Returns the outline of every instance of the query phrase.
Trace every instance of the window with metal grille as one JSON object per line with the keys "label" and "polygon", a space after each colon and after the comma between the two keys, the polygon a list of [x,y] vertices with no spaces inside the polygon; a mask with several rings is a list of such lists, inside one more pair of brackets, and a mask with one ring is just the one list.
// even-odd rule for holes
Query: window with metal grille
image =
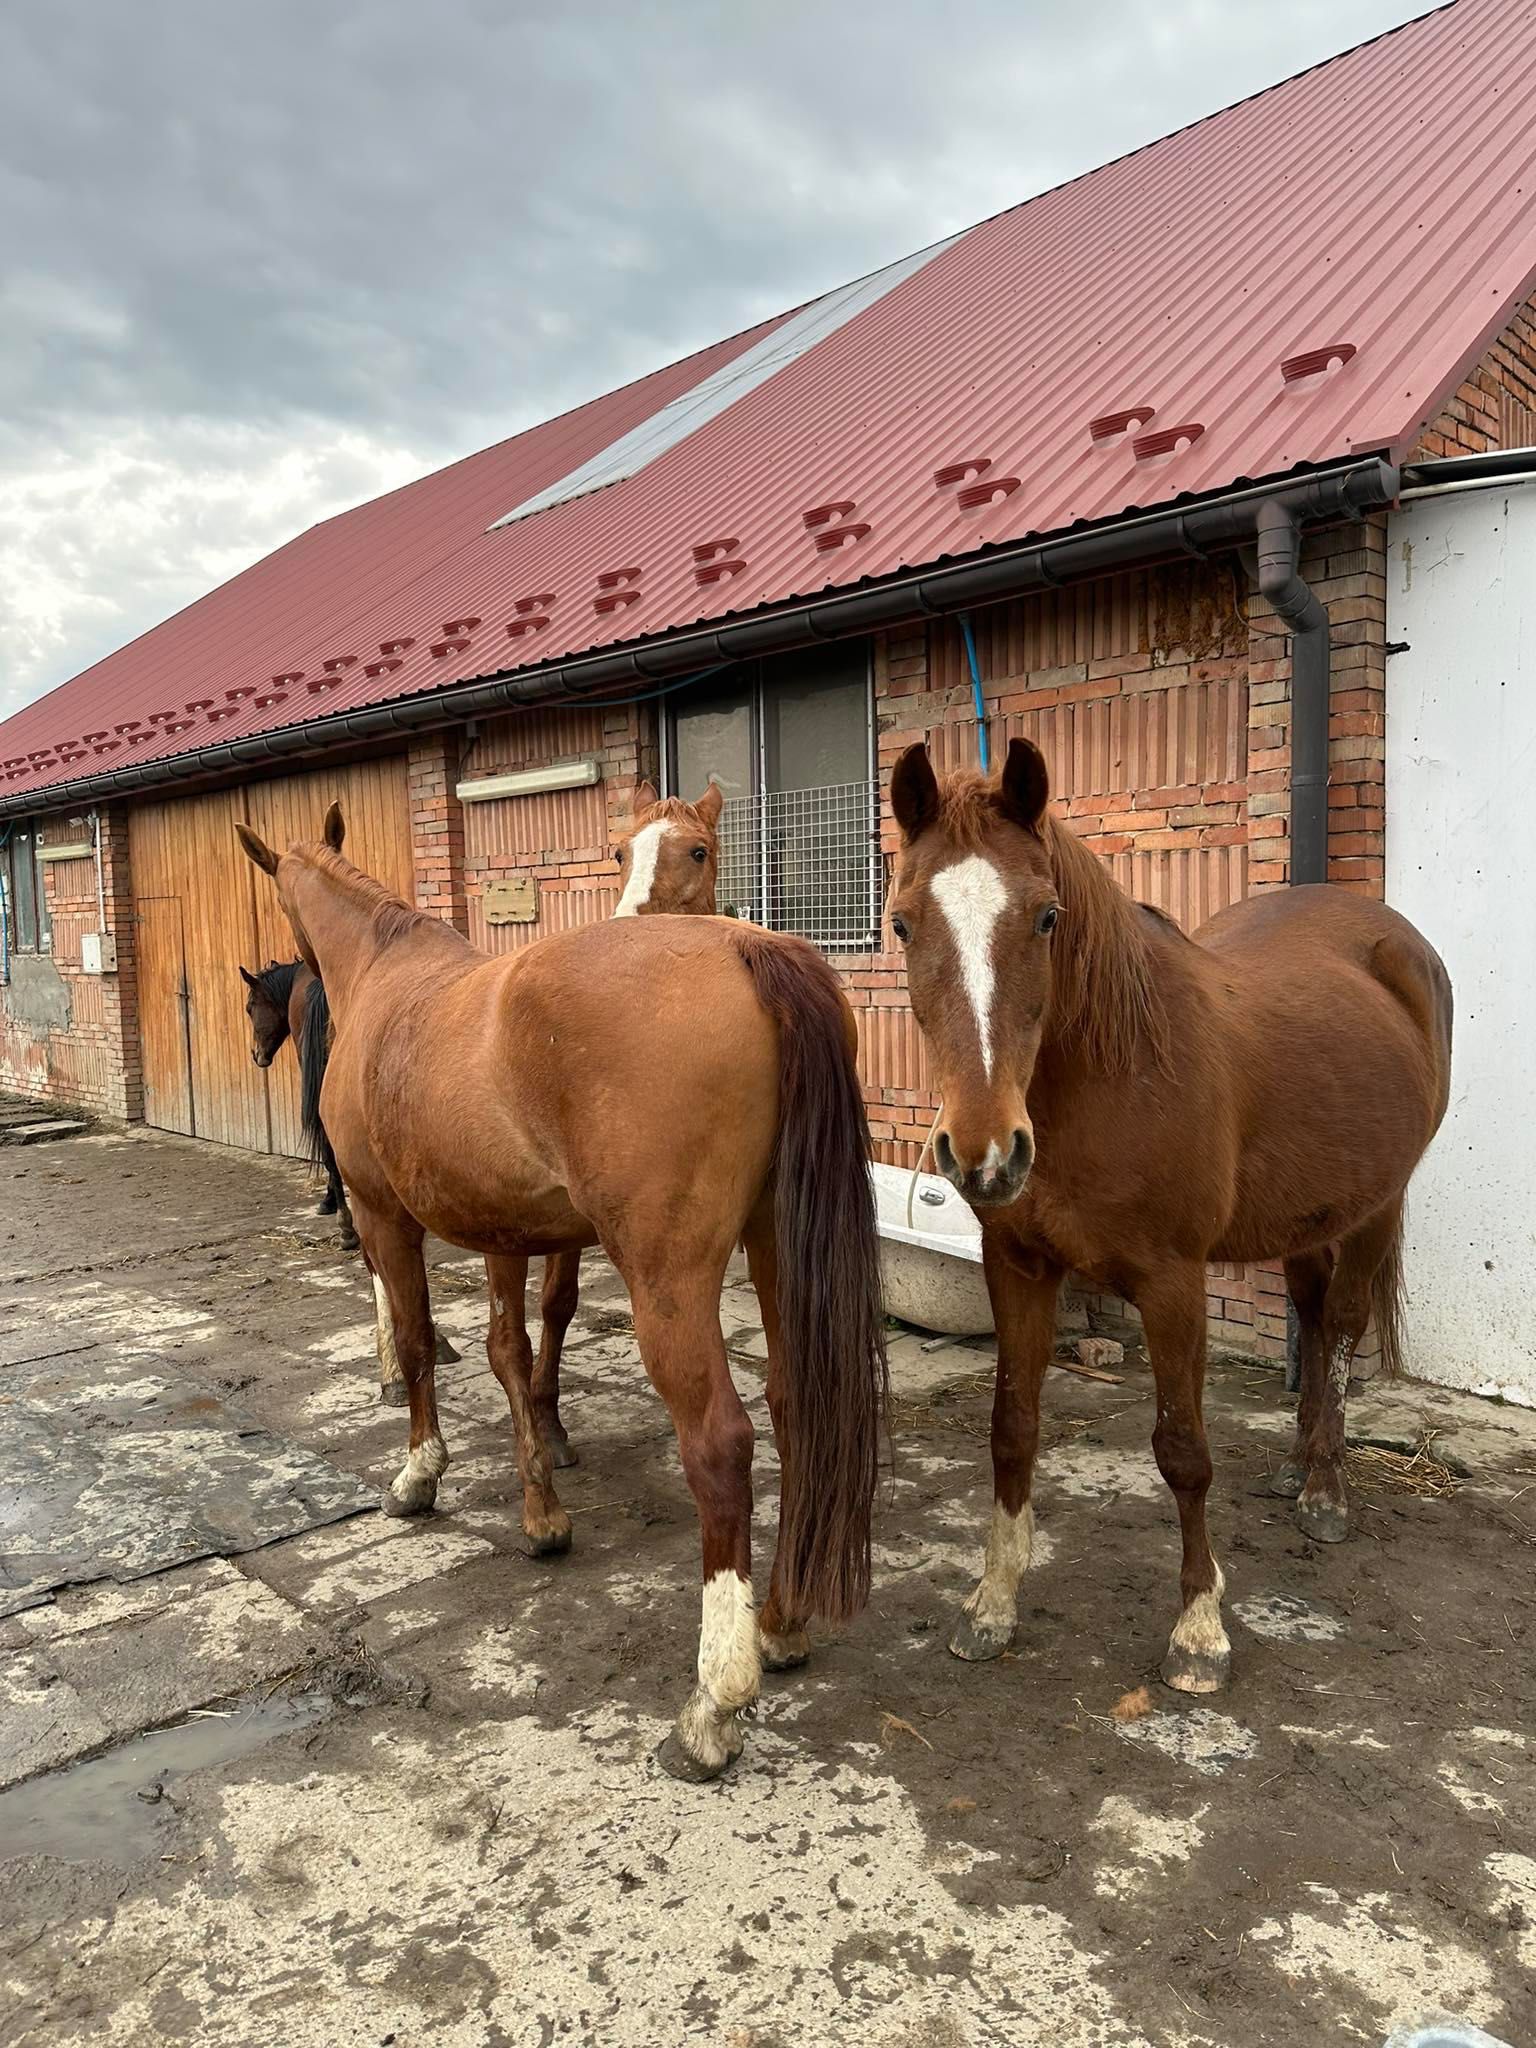
{"label": "window with metal grille", "polygon": [[38,853],[40,834],[35,820],[23,819],[8,828],[0,826],[0,887],[5,917],[5,954],[47,952],[52,944],[51,924]]}
{"label": "window with metal grille", "polygon": [[878,794],[873,769],[872,689],[868,644],[852,641],[747,665],[726,683],[671,700],[666,725],[666,780],[670,792],[693,800],[714,777],[726,794],[721,820],[717,899],[721,911],[776,930],[803,935],[829,953],[873,952],[877,944],[880,888]]}

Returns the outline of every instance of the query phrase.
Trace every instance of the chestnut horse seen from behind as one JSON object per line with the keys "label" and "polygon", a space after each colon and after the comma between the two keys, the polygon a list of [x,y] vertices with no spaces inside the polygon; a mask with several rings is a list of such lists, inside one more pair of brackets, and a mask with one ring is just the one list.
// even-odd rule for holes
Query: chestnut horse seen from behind
{"label": "chestnut horse seen from behind", "polygon": [[[742,1747],[741,1713],[756,1699],[761,1665],[799,1662],[808,1615],[849,1616],[866,1600],[885,1363],[878,1252],[851,1016],[833,972],[807,944],[715,918],[615,920],[555,935],[508,956],[486,957],[450,927],[408,907],[342,858],[343,820],[333,804],[322,841],[275,854],[247,825],[236,828],[249,856],[274,879],[303,956],[326,984],[335,1028],[321,1106],[410,1397],[410,1452],[384,1503],[396,1515],[428,1510],[448,1461],[435,1406],[432,1329],[422,1248],[425,1231],[486,1256],[493,1302],[487,1354],[509,1400],[524,1491],[523,1528],[536,1550],[564,1550],[571,1540],[535,1407],[521,1284],[527,1257],[602,1244],[629,1287],[640,1357],[671,1413],[702,1530],[703,1605],[697,1684],[661,1752],[667,1769],[690,1779],[717,1775]],[[767,1395],[782,1467],[779,1533],[761,1631],[753,1600],[750,1551],[752,1425],[730,1381],[718,1310],[726,1262],[744,1240],[770,1351]]]}
{"label": "chestnut horse seen from behind", "polygon": [[1231,1662],[1220,1609],[1224,1581],[1208,1542],[1204,1507],[1212,1470],[1202,1417],[1206,1262],[1281,1259],[1300,1323],[1302,1383],[1294,1456],[1278,1479],[1307,1535],[1330,1542],[1347,1533],[1343,1407],[1352,1358],[1373,1312],[1389,1370],[1398,1362],[1403,1191],[1446,1110],[1453,1001],[1443,963],[1411,924],[1382,904],[1327,886],[1298,887],[1231,905],[1189,938],[1162,914],[1129,900],[1089,849],[1049,811],[1046,761],[1032,744],[1015,739],[996,782],[966,772],[939,782],[921,745],[897,761],[891,795],[903,842],[890,908],[942,1100],[934,1159],[977,1211],[999,1343],[992,1439],[995,1499],[983,1570],[950,1645],[964,1659],[995,1657],[1009,1645],[1032,1539],[1031,1490],[1042,1380],[1052,1355],[1058,1287],[1073,1269],[1140,1309],[1157,1392],[1153,1453],[1178,1506],[1183,1544],[1182,1607],[1162,1670],[1169,1684],[1192,1693],[1219,1689]]}

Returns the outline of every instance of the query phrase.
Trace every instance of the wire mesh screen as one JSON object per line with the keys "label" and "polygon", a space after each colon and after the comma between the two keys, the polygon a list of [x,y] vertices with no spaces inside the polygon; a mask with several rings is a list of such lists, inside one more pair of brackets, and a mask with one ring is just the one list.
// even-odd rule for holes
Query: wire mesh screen
{"label": "wire mesh screen", "polygon": [[876,787],[866,781],[727,800],[720,823],[717,898],[721,911],[774,930],[801,935],[830,953],[874,951],[878,934],[880,878]]}

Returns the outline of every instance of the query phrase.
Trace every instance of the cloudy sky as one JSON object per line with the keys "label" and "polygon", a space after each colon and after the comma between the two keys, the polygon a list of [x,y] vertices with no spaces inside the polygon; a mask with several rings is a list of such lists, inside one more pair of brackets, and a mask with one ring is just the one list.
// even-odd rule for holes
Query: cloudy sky
{"label": "cloudy sky", "polygon": [[1282,10],[1231,0],[937,0],[584,0],[530,7],[507,0],[0,0],[0,715],[18,708],[316,520],[890,260],[1424,11],[1401,0],[1293,0]]}

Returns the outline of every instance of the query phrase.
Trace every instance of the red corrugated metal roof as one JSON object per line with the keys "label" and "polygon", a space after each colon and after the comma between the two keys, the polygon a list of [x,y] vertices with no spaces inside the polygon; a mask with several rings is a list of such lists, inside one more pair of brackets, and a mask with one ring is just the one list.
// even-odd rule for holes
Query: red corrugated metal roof
{"label": "red corrugated metal roof", "polygon": [[[1371,449],[1403,454],[1536,279],[1536,13],[1527,0],[1463,0],[976,227],[839,330],[628,480],[488,533],[490,522],[561,477],[770,331],[767,325],[316,528],[0,726],[0,797],[603,646],[634,640]],[[744,570],[701,587],[694,549],[727,538]],[[832,502],[855,537],[825,552],[805,514]],[[531,597],[548,625],[513,639],[507,629]],[[1331,349],[1333,367],[1298,378],[1292,359]],[[635,598],[599,609],[619,571]],[[1094,438],[1093,423],[1129,413],[1127,430]],[[117,726],[154,721],[154,737],[135,742]],[[996,497],[967,506],[965,484],[994,487]],[[936,475],[983,462],[958,485]]]}

